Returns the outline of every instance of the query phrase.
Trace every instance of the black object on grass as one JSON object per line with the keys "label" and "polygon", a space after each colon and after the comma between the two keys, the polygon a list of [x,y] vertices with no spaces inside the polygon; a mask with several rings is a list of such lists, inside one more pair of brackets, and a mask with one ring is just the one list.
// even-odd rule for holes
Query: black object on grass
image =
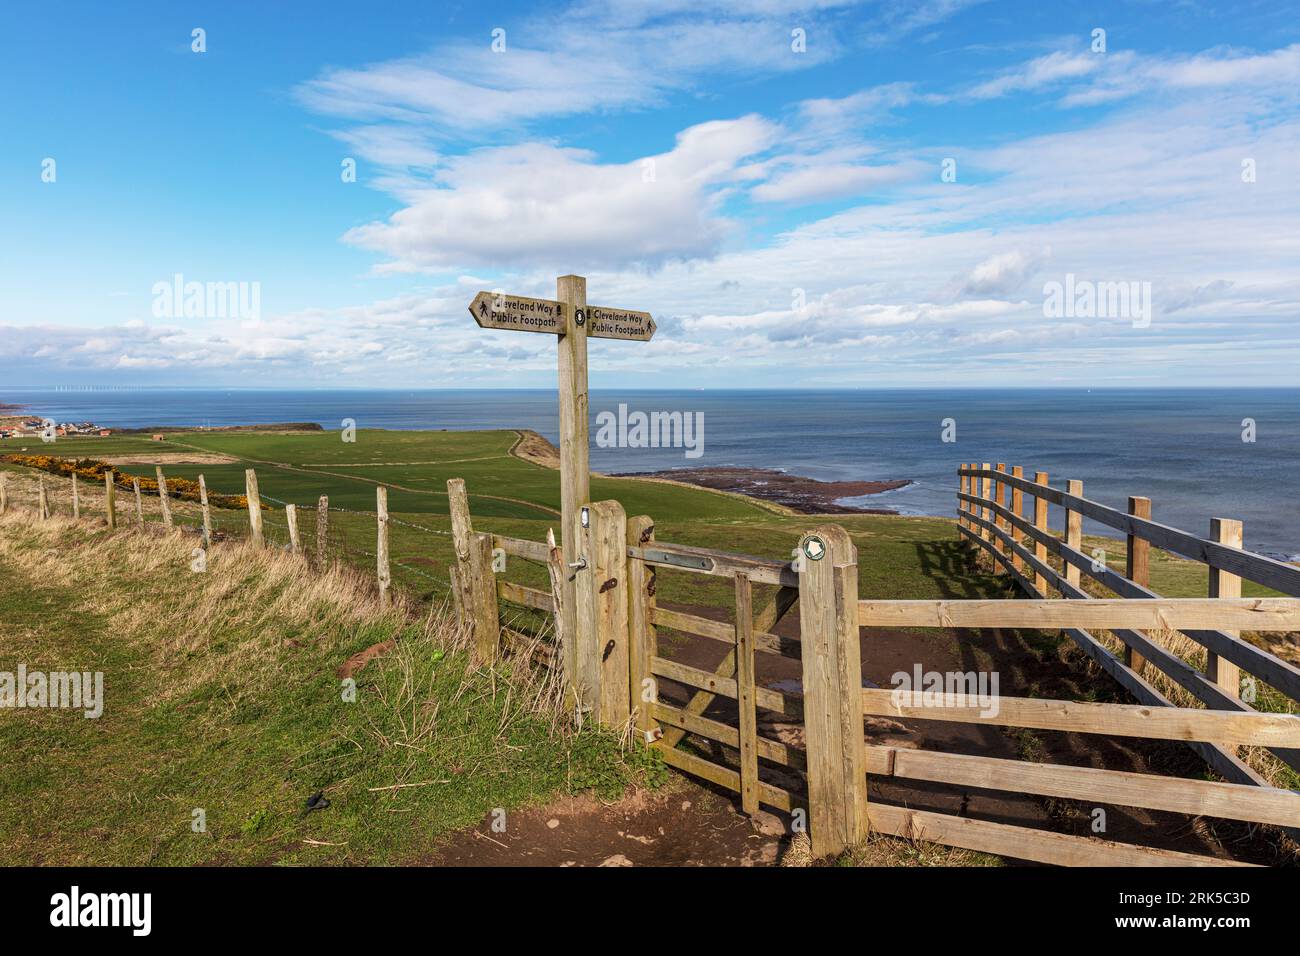
{"label": "black object on grass", "polygon": [[306,800],[305,808],[307,812],[324,809],[330,806],[330,801],[324,797],[323,791],[314,794]]}

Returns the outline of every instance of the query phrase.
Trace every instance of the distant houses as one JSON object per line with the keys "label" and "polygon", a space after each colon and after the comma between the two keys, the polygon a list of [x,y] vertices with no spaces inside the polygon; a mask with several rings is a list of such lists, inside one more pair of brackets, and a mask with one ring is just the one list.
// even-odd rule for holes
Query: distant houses
{"label": "distant houses", "polygon": [[[54,437],[65,437],[77,435],[107,437],[113,433],[111,429],[102,427],[92,422],[66,422],[54,424]],[[0,439],[40,437],[45,433],[46,423],[39,419],[28,419],[15,424],[0,426]]]}

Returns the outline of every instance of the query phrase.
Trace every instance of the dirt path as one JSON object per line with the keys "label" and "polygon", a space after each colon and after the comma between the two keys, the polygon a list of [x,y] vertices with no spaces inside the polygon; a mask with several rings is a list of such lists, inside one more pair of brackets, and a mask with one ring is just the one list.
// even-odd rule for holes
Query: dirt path
{"label": "dirt path", "polygon": [[752,866],[777,864],[786,842],[776,835],[762,833],[726,798],[684,777],[679,777],[659,791],[640,791],[614,804],[605,805],[589,796],[570,797],[546,807],[507,814],[503,832],[494,830],[491,816],[474,828],[456,833],[430,857],[415,862],[436,866]]}
{"label": "dirt path", "polygon": [[235,464],[240,460],[228,455],[217,453],[189,453],[136,454],[106,457],[101,460],[110,465],[119,465],[154,464],[161,465],[184,464]]}

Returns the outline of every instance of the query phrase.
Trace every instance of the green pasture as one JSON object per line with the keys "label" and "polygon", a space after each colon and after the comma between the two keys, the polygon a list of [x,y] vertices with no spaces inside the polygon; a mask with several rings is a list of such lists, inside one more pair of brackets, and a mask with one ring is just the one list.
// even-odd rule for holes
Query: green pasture
{"label": "green pasture", "polygon": [[[212,453],[236,459],[226,464],[165,464],[166,475],[194,479],[203,474],[211,491],[228,494],[243,493],[245,468],[255,468],[266,504],[266,533],[273,542],[288,543],[280,502],[296,503],[304,546],[314,548],[316,499],[328,494],[331,511],[331,537],[361,564],[374,549],[375,487],[389,486],[390,540],[397,581],[428,597],[444,593],[451,555],[446,484],[449,477],[465,479],[475,529],[538,541],[558,526],[559,472],[512,456],[516,431],[394,431],[363,429],[348,443],[339,431],[286,433],[167,431],[161,443],[147,436],[75,437],[48,443],[23,438],[28,453],[102,459],[128,455],[153,456]],[[972,598],[995,596],[1003,584],[976,572],[961,548],[951,519],[846,514],[832,519],[786,514],[736,496],[655,481],[597,476],[591,480],[592,500],[619,499],[628,514],[653,516],[658,540],[786,559],[803,531],[829,520],[846,527],[860,549],[860,594],[865,597]],[[1169,596],[1205,595],[1208,574],[1204,566],[1154,550],[1151,563],[1152,587]],[[663,597],[685,603],[729,605],[730,595],[726,580],[668,571],[661,574]],[[547,586],[543,568],[513,559],[505,577],[532,586]],[[1123,542],[1089,537],[1085,548],[1104,548],[1109,567],[1124,568]],[[248,520],[241,511],[215,509],[217,529],[243,534]],[[152,464],[119,465],[125,474],[153,475]],[[1247,582],[1246,595],[1270,593]],[[20,451],[12,439],[0,445],[4,452]],[[196,516],[185,514],[180,520],[194,524]]]}

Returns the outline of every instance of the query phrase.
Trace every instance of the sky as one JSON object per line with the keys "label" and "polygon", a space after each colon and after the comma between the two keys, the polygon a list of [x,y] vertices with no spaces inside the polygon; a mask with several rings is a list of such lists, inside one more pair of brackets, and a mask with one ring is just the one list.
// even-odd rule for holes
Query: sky
{"label": "sky", "polygon": [[0,280],[0,386],[524,387],[555,383],[554,336],[479,329],[466,308],[479,289],[553,298],[559,274],[586,275],[589,303],[652,312],[659,328],[652,342],[590,341],[592,387],[1091,387],[1297,384],[1300,333],[1300,10],[1275,1],[1095,3],[789,0],[526,3],[9,3],[1,13]]}

